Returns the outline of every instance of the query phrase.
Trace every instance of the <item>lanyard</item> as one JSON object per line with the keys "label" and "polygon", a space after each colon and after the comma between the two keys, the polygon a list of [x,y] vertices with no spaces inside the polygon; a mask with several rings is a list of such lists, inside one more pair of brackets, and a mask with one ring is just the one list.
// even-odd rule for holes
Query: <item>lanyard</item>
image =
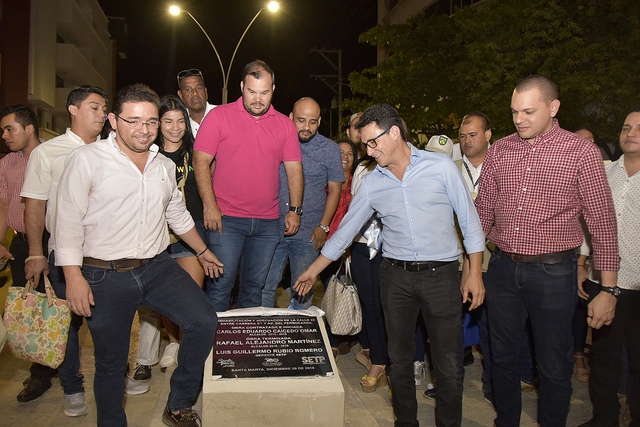
{"label": "lanyard", "polygon": [[472,174],[466,162],[463,161],[463,164],[466,170],[472,184],[472,193],[474,193],[476,188],[478,186],[479,180],[479,176],[474,182]]}

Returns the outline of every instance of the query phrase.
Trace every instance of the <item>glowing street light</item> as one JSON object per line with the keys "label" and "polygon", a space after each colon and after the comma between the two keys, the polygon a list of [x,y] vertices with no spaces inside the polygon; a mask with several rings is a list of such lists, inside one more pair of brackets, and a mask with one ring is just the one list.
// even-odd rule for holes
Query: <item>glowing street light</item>
{"label": "glowing street light", "polygon": [[169,9],[169,13],[172,15],[177,16],[181,13],[185,13],[192,18],[204,34],[212,47],[218,60],[221,70],[223,79],[222,98],[222,104],[226,104],[228,97],[228,86],[230,71],[237,52],[240,45],[246,34],[253,23],[258,17],[262,11],[266,9],[273,13],[277,12],[279,9],[279,3],[276,1],[272,1],[265,7],[261,8],[247,26],[242,35],[237,43],[228,67],[226,73],[219,54],[214,44],[208,34],[192,14],[186,10],[182,9],[176,5],[172,5]]}

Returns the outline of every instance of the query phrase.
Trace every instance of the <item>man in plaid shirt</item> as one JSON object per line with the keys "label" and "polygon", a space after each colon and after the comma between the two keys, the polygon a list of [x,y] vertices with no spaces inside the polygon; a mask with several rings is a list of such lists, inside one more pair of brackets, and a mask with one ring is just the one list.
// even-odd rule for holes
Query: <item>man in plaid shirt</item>
{"label": "man in plaid shirt", "polygon": [[[584,239],[578,216],[583,215],[593,238],[595,268],[602,271],[602,286],[611,288],[616,285],[619,262],[615,214],[612,199],[599,149],[582,138],[561,128],[555,117],[560,107],[556,85],[546,76],[532,75],[522,80],[514,89],[511,105],[513,119],[517,132],[499,140],[493,145],[485,160],[475,203],[485,234],[496,246],[489,265],[485,282],[493,365],[493,387],[497,413],[496,426],[518,426],[520,422],[521,402],[518,362],[527,317],[531,318],[540,382],[540,398],[539,423],[543,426],[565,426],[572,392],[571,380],[573,363],[572,319],[578,296],[576,250]],[[615,313],[616,298],[604,290],[590,303],[588,323],[595,329],[611,322]]]}

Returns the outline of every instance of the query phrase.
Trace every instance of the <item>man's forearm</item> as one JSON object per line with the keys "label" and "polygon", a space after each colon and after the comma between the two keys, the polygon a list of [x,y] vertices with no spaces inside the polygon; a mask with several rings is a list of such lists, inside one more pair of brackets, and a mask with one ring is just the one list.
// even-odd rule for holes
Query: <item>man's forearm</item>
{"label": "man's forearm", "polygon": [[197,188],[204,207],[215,206],[217,205],[212,183],[212,175],[213,167],[211,169],[212,157],[204,153],[203,153],[194,150],[193,165]]}
{"label": "man's forearm", "polygon": [[0,199],[0,244],[3,244],[8,228],[8,211],[9,199]]}
{"label": "man's forearm", "polygon": [[337,182],[328,182],[328,191],[325,208],[322,217],[320,221],[321,224],[326,225],[330,224],[337,209],[339,203],[341,192],[341,183]]}
{"label": "man's forearm", "polygon": [[47,249],[42,247],[42,239],[45,227],[45,218],[47,201],[28,198],[24,198],[25,206],[24,217],[25,229],[27,236],[29,251],[29,255],[47,255]]}
{"label": "man's forearm", "polygon": [[482,275],[482,270],[483,252],[475,252],[477,253],[472,253],[468,255],[468,261],[469,259],[468,268],[469,269],[468,273],[474,275]]}
{"label": "man's forearm", "polygon": [[617,282],[617,271],[601,271],[601,282],[602,286],[608,287],[612,287],[616,286]]}
{"label": "man's forearm", "polygon": [[289,194],[290,206],[298,207],[302,206],[304,182],[302,166],[302,162],[284,162],[285,170],[287,175]]}

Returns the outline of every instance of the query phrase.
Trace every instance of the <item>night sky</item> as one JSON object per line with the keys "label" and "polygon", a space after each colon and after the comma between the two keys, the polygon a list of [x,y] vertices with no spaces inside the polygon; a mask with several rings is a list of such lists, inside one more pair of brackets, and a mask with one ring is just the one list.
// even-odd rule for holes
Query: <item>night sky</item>
{"label": "night sky", "polygon": [[[281,112],[288,114],[294,102],[302,96],[314,97],[323,109],[329,107],[334,94],[321,81],[313,79],[310,75],[337,74],[318,53],[309,51],[313,48],[343,51],[343,77],[346,84],[350,72],[374,66],[376,61],[376,48],[358,42],[359,34],[376,25],[377,13],[377,0],[285,0],[280,2],[280,10],[274,14],[265,9],[248,31],[235,57],[229,79],[229,102],[235,101],[240,95],[239,85],[243,66],[254,59],[262,59],[272,67],[276,75],[276,88],[273,104]],[[226,72],[234,48],[247,25],[261,7],[266,6],[267,0],[182,0],[178,2],[151,0],[98,0],[107,16],[125,17],[128,27],[126,53],[127,59],[118,59],[117,88],[136,82],[146,83],[161,95],[174,94],[177,88],[176,75],[181,69],[200,68],[204,74],[210,102],[218,105],[221,100],[222,74],[213,50],[202,32],[191,18],[185,14],[175,17],[168,13],[169,5],[176,4],[190,12],[206,30],[219,52]],[[322,133],[328,135],[329,112],[324,112]],[[343,97],[351,96],[348,86],[343,87]],[[330,55],[332,59],[337,62],[337,55]]]}

